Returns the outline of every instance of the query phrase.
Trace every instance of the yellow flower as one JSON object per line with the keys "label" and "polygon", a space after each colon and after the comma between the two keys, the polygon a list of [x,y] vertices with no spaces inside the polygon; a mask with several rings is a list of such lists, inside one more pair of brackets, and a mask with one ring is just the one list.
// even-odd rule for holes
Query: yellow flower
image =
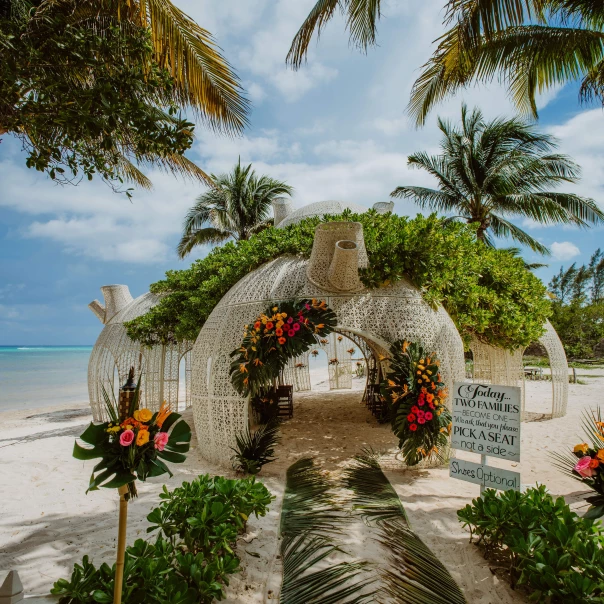
{"label": "yellow flower", "polygon": [[272,311],[275,312],[278,310],[278,307],[276,306],[272,308]]}
{"label": "yellow flower", "polygon": [[137,446],[141,446],[147,444],[149,441],[149,431],[147,430],[142,430],[138,432],[138,433],[136,441]]}
{"label": "yellow flower", "polygon": [[573,452],[576,453],[582,453],[583,455],[587,454],[589,447],[587,443],[581,443],[583,444],[578,444],[574,446]]}
{"label": "yellow flower", "polygon": [[150,421],[153,415],[153,412],[146,408],[145,408],[138,410],[134,411],[134,419],[141,422],[146,422]]}
{"label": "yellow flower", "polygon": [[604,449],[599,449],[596,455],[596,456],[600,461],[604,463]]}
{"label": "yellow flower", "polygon": [[421,370],[418,370],[417,372],[418,373],[416,374],[421,376]]}
{"label": "yellow flower", "polygon": [[419,363],[422,364],[424,364],[424,359],[420,359]]}

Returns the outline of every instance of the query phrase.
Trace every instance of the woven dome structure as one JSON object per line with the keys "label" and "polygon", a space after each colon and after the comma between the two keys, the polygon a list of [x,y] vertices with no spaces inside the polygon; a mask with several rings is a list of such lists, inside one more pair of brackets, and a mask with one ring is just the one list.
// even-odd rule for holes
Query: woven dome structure
{"label": "woven dome structure", "polygon": [[159,297],[151,293],[147,293],[133,300],[127,285],[110,285],[101,287],[105,302],[104,307],[97,299],[88,305],[104,326],[94,346],[89,360],[88,375],[89,400],[94,421],[107,421],[103,393],[103,387],[109,393],[115,390],[125,383],[130,367],[134,367],[136,377],[142,374],[141,389],[141,405],[157,412],[164,399],[173,409],[177,408],[179,397],[179,365],[184,356],[185,361],[186,405],[190,406],[191,341],[172,345],[158,345],[151,348],[145,347],[129,338],[123,323],[145,314],[159,302]]}
{"label": "woven dome structure", "polygon": [[[287,199],[279,199],[273,203],[273,207],[276,227],[281,228],[300,222],[305,219],[313,216],[322,217],[325,215],[336,215],[348,210],[354,213],[362,213],[366,212],[368,208],[354,203],[332,200],[318,202],[309,204],[296,210],[292,209],[291,201]],[[372,208],[381,213],[385,213],[392,210],[394,206],[393,202],[377,202]]]}
{"label": "woven dome structure", "polygon": [[229,373],[231,352],[241,344],[244,325],[251,322],[272,303],[295,298],[314,298],[325,299],[338,318],[337,332],[353,340],[366,355],[369,351],[378,363],[383,363],[391,343],[402,338],[420,343],[438,355],[444,382],[449,386],[455,381],[464,379],[464,354],[462,340],[452,320],[441,306],[435,311],[423,300],[419,290],[404,279],[391,286],[370,290],[363,287],[358,276],[358,269],[368,265],[360,223],[333,222],[320,224],[316,230],[314,244],[310,259],[284,256],[267,263],[249,274],[232,287],[212,312],[199,334],[193,349],[192,402],[201,455],[215,463],[228,464],[235,444],[235,435],[248,428],[248,400],[238,394],[231,384]]}

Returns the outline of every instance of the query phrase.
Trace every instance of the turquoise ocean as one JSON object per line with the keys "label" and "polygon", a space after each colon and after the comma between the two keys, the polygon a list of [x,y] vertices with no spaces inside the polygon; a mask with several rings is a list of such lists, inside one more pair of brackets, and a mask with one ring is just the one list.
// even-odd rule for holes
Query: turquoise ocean
{"label": "turquoise ocean", "polygon": [[88,402],[87,379],[87,368],[92,346],[0,346],[0,412],[8,410],[29,409],[66,404],[84,404]]}

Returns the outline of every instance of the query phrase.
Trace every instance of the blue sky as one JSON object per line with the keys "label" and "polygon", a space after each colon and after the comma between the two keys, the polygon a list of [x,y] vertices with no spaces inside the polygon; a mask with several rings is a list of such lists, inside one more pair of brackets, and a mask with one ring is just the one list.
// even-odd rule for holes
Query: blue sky
{"label": "blue sky", "polygon": [[[437,152],[439,136],[435,126],[436,114],[458,119],[461,101],[480,106],[488,117],[514,113],[503,89],[497,85],[472,88],[436,108],[423,129],[415,129],[404,112],[411,85],[433,49],[432,42],[442,31],[442,1],[402,0],[386,2],[379,32],[379,46],[364,55],[349,47],[342,19],[335,18],[317,45],[313,43],[307,66],[296,72],[286,69],[284,61],[290,41],[315,0],[194,0],[175,0],[177,4],[212,33],[239,74],[253,104],[250,127],[241,138],[219,138],[198,127],[196,143],[188,156],[210,172],[227,171],[238,159],[254,163],[256,170],[287,181],[295,187],[294,205],[299,206],[324,199],[338,199],[368,206],[387,197],[398,184],[432,184],[428,175],[406,168],[406,155],[418,150]],[[178,261],[174,252],[184,215],[202,188],[161,173],[148,173],[154,184],[153,192],[136,191],[132,203],[98,181],[63,188],[25,167],[25,157],[16,141],[5,135],[0,145],[0,344],[93,344],[102,326],[86,306],[100,295],[100,285],[124,282],[137,297],[169,269],[186,268],[191,261]],[[560,150],[572,156],[583,168],[583,182],[569,189],[592,198],[604,207],[604,115],[600,108],[579,106],[576,87],[570,86],[542,96],[539,126],[560,138]],[[604,246],[603,227],[586,230],[522,224],[534,236],[553,249],[548,268],[536,273],[546,281],[563,265],[586,262],[597,246]],[[415,215],[418,209],[410,202],[396,202],[397,213]],[[525,256],[529,261],[538,259],[530,250]],[[208,250],[200,250],[194,257],[203,256]]]}

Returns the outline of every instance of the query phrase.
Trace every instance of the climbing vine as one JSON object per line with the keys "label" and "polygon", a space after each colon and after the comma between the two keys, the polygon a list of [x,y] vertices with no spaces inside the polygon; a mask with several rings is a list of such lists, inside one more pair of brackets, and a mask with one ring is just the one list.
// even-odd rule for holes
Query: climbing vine
{"label": "climbing vine", "polygon": [[524,267],[523,261],[506,251],[490,248],[476,239],[474,226],[440,219],[434,215],[411,218],[371,211],[361,214],[346,212],[337,216],[312,217],[283,229],[268,229],[245,241],[232,242],[212,250],[206,258],[195,261],[189,269],[167,272],[165,279],[152,285],[150,291],[164,296],[161,302],[144,315],[126,324],[129,336],[147,345],[195,339],[209,315],[228,290],[247,274],[267,262],[283,255],[310,256],[316,225],[324,221],[345,220],[357,221],[362,223],[370,267],[361,271],[361,280],[367,287],[376,288],[407,278],[420,289],[425,300],[434,307],[441,303],[451,316],[466,343],[473,335],[490,344],[510,349],[527,345],[542,336],[544,323],[550,312],[550,304],[546,297],[546,289],[540,280]]}

